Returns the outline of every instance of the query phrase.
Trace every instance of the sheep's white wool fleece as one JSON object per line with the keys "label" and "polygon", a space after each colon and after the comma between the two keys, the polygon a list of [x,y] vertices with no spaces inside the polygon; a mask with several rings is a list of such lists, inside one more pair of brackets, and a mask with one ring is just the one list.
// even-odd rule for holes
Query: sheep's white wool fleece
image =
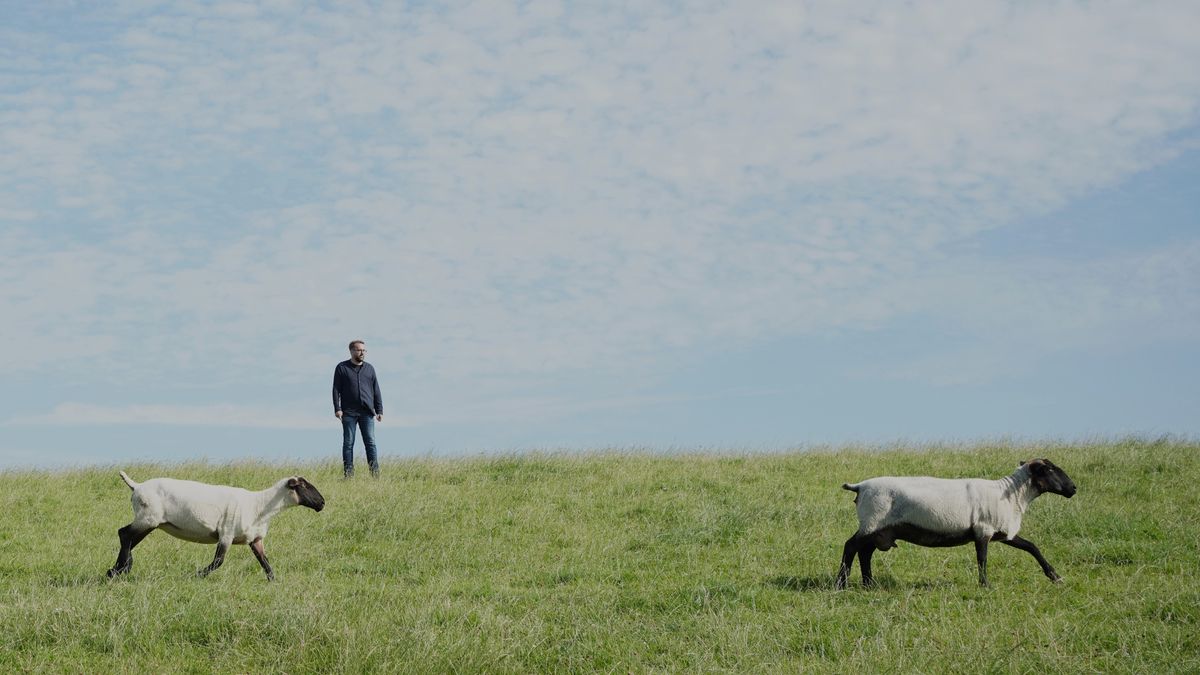
{"label": "sheep's white wool fleece", "polygon": [[1018,473],[1002,480],[973,479],[950,479],[927,477],[877,477],[850,486],[858,492],[857,507],[860,534],[869,534],[889,526],[903,523],[931,531],[950,534],[971,531],[981,537],[989,537],[1001,531],[1010,539],[1016,536],[1020,528],[1023,513],[1034,495],[1025,495],[1017,480]]}
{"label": "sheep's white wool fleece", "polygon": [[288,479],[283,479],[271,489],[263,492],[253,492],[237,487],[213,485],[192,481],[168,478],[156,478],[145,481],[134,488],[131,498],[135,513],[135,523],[147,527],[158,527],[178,538],[199,543],[216,543],[220,540],[235,544],[243,544],[266,536],[270,518],[288,503],[271,504],[272,498],[280,494]]}

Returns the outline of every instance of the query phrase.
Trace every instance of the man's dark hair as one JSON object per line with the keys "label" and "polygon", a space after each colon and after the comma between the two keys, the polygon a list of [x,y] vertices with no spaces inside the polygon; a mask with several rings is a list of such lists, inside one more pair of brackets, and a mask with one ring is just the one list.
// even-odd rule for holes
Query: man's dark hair
{"label": "man's dark hair", "polygon": [[361,344],[365,345],[365,342],[362,340],[356,340],[358,339],[351,341],[348,346],[348,349],[352,350],[353,349],[355,344]]}

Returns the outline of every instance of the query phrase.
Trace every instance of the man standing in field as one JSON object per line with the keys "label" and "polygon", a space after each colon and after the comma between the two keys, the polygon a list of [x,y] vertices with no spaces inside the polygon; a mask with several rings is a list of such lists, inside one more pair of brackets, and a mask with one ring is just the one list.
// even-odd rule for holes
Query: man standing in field
{"label": "man standing in field", "polygon": [[339,363],[335,369],[332,391],[333,403],[336,417],[341,420],[343,431],[342,457],[345,478],[354,477],[354,449],[356,429],[361,429],[368,464],[373,477],[379,477],[379,465],[374,433],[374,421],[382,421],[383,411],[382,396],[375,370],[371,364],[365,362],[366,346],[363,340],[355,340],[349,343],[350,359]]}

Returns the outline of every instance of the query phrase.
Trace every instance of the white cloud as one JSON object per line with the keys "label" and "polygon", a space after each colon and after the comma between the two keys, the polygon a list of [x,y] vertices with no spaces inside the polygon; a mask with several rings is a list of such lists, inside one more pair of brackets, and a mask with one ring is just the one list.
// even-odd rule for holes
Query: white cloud
{"label": "white cloud", "polygon": [[[0,212],[18,215],[0,238],[8,259],[0,273],[0,372],[27,371],[26,346],[40,342],[65,370],[81,365],[135,380],[163,367],[211,382],[232,382],[252,370],[266,382],[297,383],[353,335],[366,337],[411,376],[447,389],[470,377],[546,376],[617,365],[634,370],[679,358],[684,348],[882,325],[893,317],[931,308],[975,331],[995,328],[966,309],[986,297],[1015,338],[1041,343],[1043,325],[1055,325],[1055,343],[1082,341],[1110,313],[1126,324],[1141,320],[1143,289],[1114,283],[1134,265],[1155,289],[1168,280],[1162,271],[1192,260],[1186,252],[1164,252],[1161,266],[1134,259],[1067,269],[991,293],[986,285],[1028,270],[1000,265],[975,282],[976,260],[946,268],[944,248],[1024,214],[1040,213],[1162,161],[1176,150],[1171,135],[1195,125],[1200,97],[1200,12],[1187,2],[968,6],[960,3],[703,5],[679,16],[664,7],[614,8],[544,3],[522,7],[463,5],[437,10],[340,6],[335,10],[229,3],[189,16],[187,6],[160,16],[131,4],[110,41],[34,48],[5,87],[0,126]],[[220,409],[178,410],[177,419],[234,420]],[[1063,307],[1037,309],[1046,286],[1072,298]],[[79,419],[128,419],[120,409],[74,410]],[[1161,312],[1191,308],[1180,294],[1168,294]],[[1044,320],[1065,308],[1077,320]]]}

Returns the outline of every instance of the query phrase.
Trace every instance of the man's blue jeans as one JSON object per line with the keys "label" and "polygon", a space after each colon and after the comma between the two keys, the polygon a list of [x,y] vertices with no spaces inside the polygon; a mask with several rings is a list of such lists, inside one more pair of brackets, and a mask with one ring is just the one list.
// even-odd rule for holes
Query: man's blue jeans
{"label": "man's blue jeans", "polygon": [[342,450],[344,473],[347,478],[354,475],[354,448],[356,433],[356,428],[361,429],[368,465],[373,476],[378,476],[379,468],[374,431],[375,417],[369,413],[354,413],[344,412],[341,419],[343,428],[343,445]]}

